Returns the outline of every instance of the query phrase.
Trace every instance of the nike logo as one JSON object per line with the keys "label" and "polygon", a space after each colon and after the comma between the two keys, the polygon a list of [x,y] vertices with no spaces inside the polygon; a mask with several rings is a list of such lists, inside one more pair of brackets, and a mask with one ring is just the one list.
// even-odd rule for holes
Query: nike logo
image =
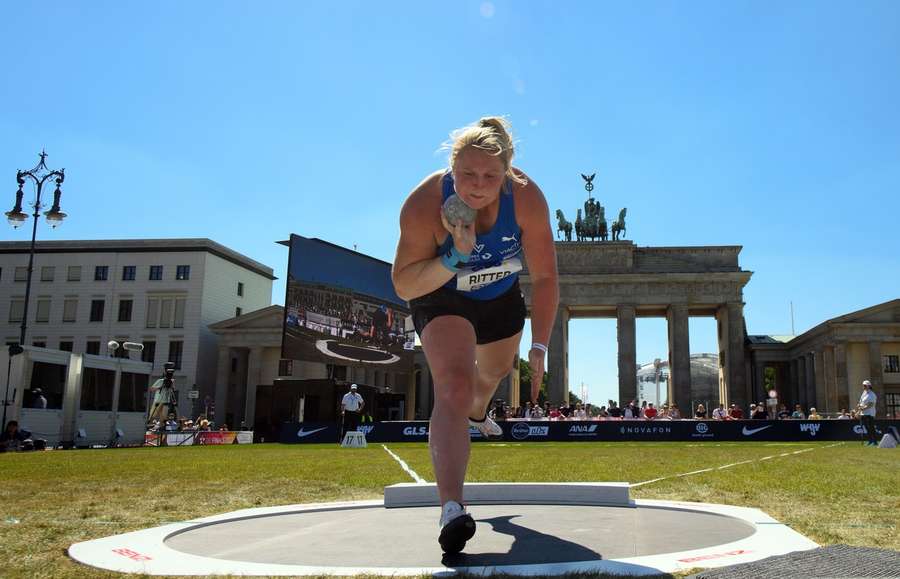
{"label": "nike logo", "polygon": [[513,242],[518,242],[517,238],[516,240],[516,235],[514,235],[510,237],[504,236],[501,237],[501,241],[504,242],[512,241]]}
{"label": "nike logo", "polygon": [[324,427],[313,430],[305,431],[304,430],[302,426],[301,428],[297,433],[298,438],[302,438],[311,435],[315,433],[326,429],[328,427]]}
{"label": "nike logo", "polygon": [[749,436],[756,433],[771,427],[773,425],[766,425],[768,426],[764,426],[757,428],[753,429],[749,429],[745,426],[742,430],[743,435],[748,436]]}

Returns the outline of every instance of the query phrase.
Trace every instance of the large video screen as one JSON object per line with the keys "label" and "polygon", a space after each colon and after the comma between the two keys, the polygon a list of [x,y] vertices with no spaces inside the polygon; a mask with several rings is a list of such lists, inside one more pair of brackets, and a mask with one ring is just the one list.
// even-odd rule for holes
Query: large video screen
{"label": "large video screen", "polygon": [[391,264],[321,240],[291,234],[282,349],[282,358],[345,365],[376,365],[385,369],[411,369],[415,337],[407,303],[396,295],[390,276]]}

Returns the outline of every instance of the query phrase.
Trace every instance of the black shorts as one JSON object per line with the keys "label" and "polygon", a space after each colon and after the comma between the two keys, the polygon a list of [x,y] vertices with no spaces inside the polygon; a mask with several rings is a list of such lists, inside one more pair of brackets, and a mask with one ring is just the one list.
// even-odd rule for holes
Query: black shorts
{"label": "black shorts", "polygon": [[442,286],[435,291],[410,301],[411,313],[416,331],[421,336],[426,325],[433,319],[440,316],[453,315],[464,317],[471,323],[475,331],[477,345],[485,344],[511,337],[522,331],[527,312],[523,296],[517,279],[513,286],[505,293],[491,300],[477,300],[466,297],[461,293]]}

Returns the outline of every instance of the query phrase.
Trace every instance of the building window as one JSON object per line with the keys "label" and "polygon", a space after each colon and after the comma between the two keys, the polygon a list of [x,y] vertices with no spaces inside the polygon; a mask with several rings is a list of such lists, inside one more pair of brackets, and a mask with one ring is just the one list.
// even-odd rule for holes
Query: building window
{"label": "building window", "polygon": [[160,300],[160,311],[159,328],[170,328],[171,322],[173,300],[170,298]]}
{"label": "building window", "polygon": [[95,272],[94,281],[108,281],[109,266],[95,266]]}
{"label": "building window", "polygon": [[14,281],[18,282],[22,282],[27,281],[28,272],[28,268],[24,266],[16,266],[14,274]]}
{"label": "building window", "polygon": [[86,341],[86,349],[85,351],[87,354],[98,355],[100,354],[100,341]]}
{"label": "building window", "polygon": [[238,282],[237,287],[237,295],[242,297],[244,294],[244,285],[242,282]]}
{"label": "building window", "polygon": [[148,362],[152,364],[155,363],[156,349],[156,341],[144,341],[143,343],[144,347],[141,353],[141,361]]}
{"label": "building window", "polygon": [[184,299],[176,299],[175,302],[174,320],[173,325],[174,328],[184,328],[184,323],[186,300]]}
{"label": "building window", "polygon": [[76,320],[78,300],[76,299],[65,299],[64,301],[63,322],[75,322]]}
{"label": "building window", "polygon": [[237,371],[237,366],[238,362],[237,358],[232,357],[231,360],[231,373],[236,373]]}
{"label": "building window", "polygon": [[136,266],[131,265],[129,266],[123,266],[122,275],[122,281],[134,281],[136,277]]}
{"label": "building window", "polygon": [[280,359],[279,362],[278,376],[293,376],[292,368],[293,369],[293,359]]}
{"label": "building window", "polygon": [[45,323],[49,322],[50,312],[51,300],[47,299],[39,299],[37,302],[36,313],[35,318],[35,322],[40,323]]}
{"label": "building window", "polygon": [[41,282],[53,282],[55,275],[55,266],[45,266],[41,268]]}
{"label": "building window", "polygon": [[238,317],[242,315],[242,308],[240,307],[236,307],[235,312],[235,317]]}
{"label": "building window", "polygon": [[176,272],[176,280],[190,280],[190,265],[178,265]]}
{"label": "building window", "polygon": [[893,418],[895,419],[900,418],[900,393],[886,393],[886,418],[890,419]]}
{"label": "building window", "polygon": [[159,306],[159,299],[155,298],[150,298],[152,299],[148,299],[147,310],[146,328],[154,328],[157,326],[157,322]]}
{"label": "building window", "polygon": [[46,348],[46,341],[41,340],[39,341],[33,341],[33,346],[35,347]]}
{"label": "building window", "polygon": [[10,303],[9,318],[8,322],[22,322],[24,314],[24,308],[25,304],[24,300],[17,299],[13,299]]}
{"label": "building window", "polygon": [[174,363],[176,369],[181,369],[182,365],[183,345],[183,341],[169,341],[169,348],[168,361]]}
{"label": "building window", "polygon": [[163,270],[163,265],[151,265],[149,272],[149,280],[153,281],[157,281],[162,280]]}
{"label": "building window", "polygon": [[58,349],[62,351],[72,352],[74,348],[74,342],[72,341],[60,341],[59,343],[59,347]]}
{"label": "building window", "polygon": [[89,322],[102,322],[104,315],[105,300],[92,300],[91,303],[90,315]]}
{"label": "building window", "polygon": [[132,321],[133,300],[129,299],[122,299],[119,301],[118,322],[128,322]]}
{"label": "building window", "polygon": [[68,266],[67,271],[67,281],[76,281],[76,282],[81,280],[81,266]]}
{"label": "building window", "polygon": [[884,369],[884,373],[900,373],[900,356],[896,355],[883,355]]}

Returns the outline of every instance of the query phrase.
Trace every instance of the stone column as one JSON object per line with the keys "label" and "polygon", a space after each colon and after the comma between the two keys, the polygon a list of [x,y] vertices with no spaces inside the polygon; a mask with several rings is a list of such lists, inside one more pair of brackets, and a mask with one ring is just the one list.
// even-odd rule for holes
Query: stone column
{"label": "stone column", "polygon": [[809,404],[808,375],[807,374],[807,356],[803,355],[795,360],[797,371],[798,393],[798,398],[797,403],[801,404],[805,412],[808,410]]}
{"label": "stone column", "polygon": [[215,421],[220,425],[226,415],[229,392],[231,363],[231,349],[226,346],[219,346],[218,350],[217,367],[217,371],[215,387]]}
{"label": "stone column", "polygon": [[836,410],[843,408],[849,409],[851,397],[849,393],[847,355],[847,344],[844,342],[838,342],[835,346],[834,352],[835,362]]}
{"label": "stone column", "polygon": [[835,349],[834,345],[825,345],[823,352],[823,367],[825,386],[825,409],[818,408],[826,412],[834,412],[841,409],[837,407],[838,400],[837,397],[836,386]]}
{"label": "stone column", "polygon": [[567,399],[568,393],[568,377],[567,373],[568,357],[568,331],[569,313],[567,308],[563,306],[558,310],[551,333],[547,363],[547,370],[549,374],[547,395],[551,404],[558,404]]}
{"label": "stone column", "polygon": [[815,407],[819,410],[825,411],[827,396],[827,390],[825,380],[824,346],[817,348],[813,355],[813,362],[815,385]]}
{"label": "stone column", "polygon": [[[868,341],[869,363],[869,375],[868,379],[871,381],[873,390],[877,396],[876,405],[876,418],[884,418],[887,412],[886,403],[886,397],[883,378],[883,367],[881,341]],[[850,399],[854,407],[858,401],[862,389],[860,385],[855,385],[858,391]]]}
{"label": "stone column", "polygon": [[[246,397],[244,419],[249,427],[254,428],[255,416],[256,390],[261,380],[262,359],[263,347],[255,346],[257,347],[251,347],[248,360]],[[228,425],[236,429],[237,425]]]}
{"label": "stone column", "polygon": [[803,355],[805,364],[806,380],[806,405],[803,410],[808,413],[810,406],[815,406],[816,402],[816,393],[815,370],[814,356],[811,352]]}
{"label": "stone column", "polygon": [[727,328],[727,359],[726,376],[729,399],[729,403],[736,403],[742,408],[747,407],[749,393],[745,377],[745,343],[743,309],[743,303],[727,303],[726,308],[728,321]]}
{"label": "stone column", "polygon": [[619,387],[618,396],[619,404],[623,406],[632,400],[637,400],[636,349],[636,311],[634,305],[619,305],[617,309],[618,368],[618,377]]}
{"label": "stone column", "polygon": [[758,360],[754,360],[753,367],[753,381],[750,399],[747,406],[749,409],[749,403],[763,402],[765,405],[765,398],[768,398],[765,386],[765,375],[766,363]]}
{"label": "stone column", "polygon": [[689,315],[687,305],[681,304],[674,304],[669,306],[667,314],[669,347],[669,366],[670,370],[669,385],[669,403],[676,403],[684,417],[693,416],[691,390],[689,331]]}
{"label": "stone column", "polygon": [[792,412],[795,404],[799,403],[801,390],[799,378],[798,359],[791,359],[788,364],[789,381],[789,398],[781,400],[780,402],[786,404],[788,411]]}

